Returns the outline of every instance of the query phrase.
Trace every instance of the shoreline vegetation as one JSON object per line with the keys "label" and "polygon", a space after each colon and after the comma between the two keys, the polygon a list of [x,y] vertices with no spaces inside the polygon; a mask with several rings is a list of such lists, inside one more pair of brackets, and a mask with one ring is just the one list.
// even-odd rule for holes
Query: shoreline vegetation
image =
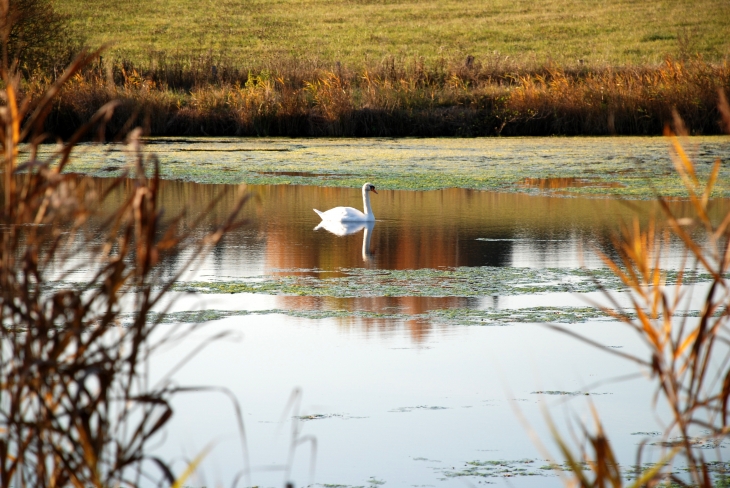
{"label": "shoreline vegetation", "polygon": [[548,0],[537,7],[530,0],[495,0],[488,2],[453,0],[223,0],[204,6],[192,0],[131,3],[95,0],[93,9],[82,0],[19,0],[10,7],[9,16],[15,23],[8,36],[9,55],[18,56],[23,92],[37,99],[83,46],[102,47],[101,56],[71,78],[49,112],[44,129],[55,137],[67,138],[110,100],[118,104],[106,127],[106,139],[121,139],[129,129],[140,125],[148,136],[386,137],[416,137],[661,135],[666,125],[681,119],[685,125],[674,130],[699,135],[720,134],[719,91],[730,96],[730,4],[721,0],[634,3],[617,0],[607,0],[598,7],[593,0]]}
{"label": "shoreline vegetation", "polygon": [[[105,104],[115,99],[119,105],[106,125],[106,138],[113,138],[140,124],[148,136],[274,136],[297,137],[415,137],[661,135],[666,125],[681,118],[687,133],[699,135],[722,134],[718,104],[720,90],[730,95],[730,61],[710,62],[699,56],[683,59],[668,57],[657,66],[596,67],[582,64],[566,67],[547,63],[536,65],[513,61],[504,56],[455,58],[450,60],[398,59],[392,57],[358,68],[316,61],[282,61],[251,69],[210,53],[194,57],[157,57],[143,64],[112,60],[103,55],[73,77],[63,89],[47,117],[45,131],[66,138]],[[53,77],[37,73],[26,78],[21,91],[35,99],[41,95]]]}

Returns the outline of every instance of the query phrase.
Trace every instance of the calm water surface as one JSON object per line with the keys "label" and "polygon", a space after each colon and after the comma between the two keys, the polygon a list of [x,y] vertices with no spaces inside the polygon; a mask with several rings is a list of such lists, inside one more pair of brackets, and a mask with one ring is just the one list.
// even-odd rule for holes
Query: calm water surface
{"label": "calm water surface", "polygon": [[[207,347],[176,374],[176,381],[185,385],[220,385],[229,389],[243,408],[252,473],[238,485],[281,486],[288,477],[298,485],[327,484],[342,486],[457,486],[484,481],[509,486],[559,486],[561,480],[544,467],[547,457],[529,438],[530,428],[553,450],[542,407],[547,406],[559,425],[578,420],[588,421],[588,399],[596,405],[624,463],[632,462],[643,432],[663,431],[661,410],[657,417],[651,407],[653,389],[646,379],[616,380],[637,371],[632,364],[536,324],[483,327],[447,326],[422,321],[351,318],[304,319],[281,314],[228,317],[201,328],[184,344],[157,357],[152,374],[161,376],[187,351],[221,330],[231,331],[238,340],[221,340]],[[382,191],[371,198],[376,224],[358,229],[315,229],[319,220],[312,208],[324,210],[339,205],[362,207],[360,190],[281,185],[248,187],[254,197],[246,209],[248,225],[234,232],[202,262],[186,271],[185,281],[225,281],[255,277],[310,276],[321,280],[340,276],[348,269],[392,270],[447,269],[456,267],[555,268],[600,267],[595,249],[610,254],[610,237],[620,222],[647,221],[658,212],[653,202],[624,202],[608,199],[561,198],[452,189],[426,192]],[[514,308],[583,304],[582,298],[568,293],[521,295],[410,297],[377,296],[344,298],[241,294],[180,294],[173,310],[284,310],[339,309],[416,314],[435,309],[464,308]],[[201,393],[178,398],[173,422],[159,451],[168,457],[193,458],[211,439],[216,445],[190,486],[227,486],[244,467],[244,455],[236,432],[233,406],[223,394]],[[626,328],[604,320],[567,326],[609,348],[646,355],[642,344]],[[199,210],[225,187],[165,181],[161,200],[171,214],[186,205]],[[505,460],[510,470],[520,468],[536,476],[486,477],[463,476],[472,463]],[[682,261],[678,245],[664,262],[674,268]],[[232,193],[209,218],[210,223],[234,201]],[[712,211],[723,216],[729,203],[717,200]],[[297,410],[286,409],[293,391],[299,391]],[[539,395],[538,391],[580,392],[573,395]],[[163,264],[172,272],[182,261],[178,257]],[[301,439],[311,439],[298,445],[290,465],[290,446]],[[674,207],[680,214],[689,210],[678,201]],[[530,427],[519,422],[519,410]]]}
{"label": "calm water surface", "polygon": [[[273,185],[247,187],[253,198],[246,208],[247,226],[231,235],[197,272],[229,277],[276,273],[280,270],[316,270],[330,274],[342,268],[365,268],[397,270],[465,266],[503,266],[541,268],[577,267],[583,264],[592,267],[602,265],[594,253],[595,248],[610,254],[610,237],[621,223],[631,223],[635,217],[644,223],[659,213],[656,203],[645,201],[621,201],[605,198],[562,198],[458,189],[427,191],[381,191],[371,199],[377,222],[367,228],[355,226],[347,230],[353,233],[342,236],[324,229],[314,230],[320,221],[313,208],[326,209],[341,205],[363,208],[360,190],[306,186]],[[202,209],[227,186],[163,181],[163,204],[171,215],[187,205],[193,209]],[[717,200],[713,206],[714,215],[723,215],[729,206],[726,200]],[[674,202],[673,207],[680,216],[690,211],[688,203]],[[223,203],[216,215],[222,215],[235,201],[232,193]]]}

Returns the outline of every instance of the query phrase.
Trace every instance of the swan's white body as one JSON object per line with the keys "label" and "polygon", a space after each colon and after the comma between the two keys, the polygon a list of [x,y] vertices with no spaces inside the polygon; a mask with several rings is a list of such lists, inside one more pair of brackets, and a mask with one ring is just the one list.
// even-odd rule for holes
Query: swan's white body
{"label": "swan's white body", "polygon": [[323,221],[338,222],[369,222],[375,220],[370,203],[369,192],[371,191],[377,194],[375,190],[375,186],[369,183],[365,183],[362,188],[364,212],[351,207],[336,207],[324,212],[314,209],[313,210],[320,216]]}

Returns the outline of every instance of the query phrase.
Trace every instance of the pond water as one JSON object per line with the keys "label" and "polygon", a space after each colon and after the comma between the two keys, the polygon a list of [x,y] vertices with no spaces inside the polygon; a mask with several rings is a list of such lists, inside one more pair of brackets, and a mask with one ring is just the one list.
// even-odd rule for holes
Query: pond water
{"label": "pond water", "polygon": [[[161,329],[213,319],[176,347],[159,355],[152,364],[153,377],[160,377],[189,352],[223,330],[232,335],[207,346],[174,375],[180,385],[215,385],[227,388],[243,410],[247,452],[242,448],[231,400],[221,393],[199,392],[175,400],[175,416],[157,452],[171,459],[191,459],[213,441],[213,449],[187,486],[229,486],[250,462],[251,470],[237,486],[282,486],[289,478],[298,486],[464,486],[493,483],[505,486],[561,486],[561,479],[548,466],[550,459],[531,439],[533,433],[556,454],[545,418],[548,411],[567,436],[578,420],[590,424],[589,403],[595,405],[623,463],[632,464],[638,444],[664,430],[665,412],[652,408],[653,387],[634,365],[609,353],[613,350],[645,356],[644,346],[630,330],[587,308],[586,299],[602,300],[593,280],[580,267],[585,264],[608,289],[619,290],[595,252],[611,254],[610,237],[621,222],[647,222],[658,215],[656,205],[648,201],[625,202],[604,198],[571,198],[458,189],[426,191],[382,190],[371,198],[377,221],[367,227],[316,229],[320,220],[312,210],[344,205],[361,206],[360,190],[311,186],[248,186],[252,198],[244,210],[249,223],[231,234],[205,258],[187,269],[173,296],[171,322]],[[161,199],[170,216],[185,207],[201,212],[218,193],[228,191],[218,208],[205,214],[205,227],[227,212],[235,198],[230,186],[163,181]],[[603,351],[545,327],[547,322],[556,322],[601,344]],[[669,271],[681,265],[681,247],[673,241],[663,264]],[[730,211],[730,201],[713,202],[714,219]],[[162,263],[171,274],[181,265],[183,255]],[[686,202],[673,202],[679,216],[689,212]],[[660,452],[649,449],[646,461],[657,461]],[[94,184],[106,186],[110,180],[96,179]]]}

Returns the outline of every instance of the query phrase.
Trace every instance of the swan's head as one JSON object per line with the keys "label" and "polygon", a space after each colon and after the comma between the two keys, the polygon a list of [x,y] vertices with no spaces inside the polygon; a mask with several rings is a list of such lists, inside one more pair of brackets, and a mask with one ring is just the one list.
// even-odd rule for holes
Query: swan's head
{"label": "swan's head", "polygon": [[374,185],[368,182],[369,183],[365,183],[362,188],[363,193],[370,191],[371,191],[376,194],[377,194],[377,192]]}

